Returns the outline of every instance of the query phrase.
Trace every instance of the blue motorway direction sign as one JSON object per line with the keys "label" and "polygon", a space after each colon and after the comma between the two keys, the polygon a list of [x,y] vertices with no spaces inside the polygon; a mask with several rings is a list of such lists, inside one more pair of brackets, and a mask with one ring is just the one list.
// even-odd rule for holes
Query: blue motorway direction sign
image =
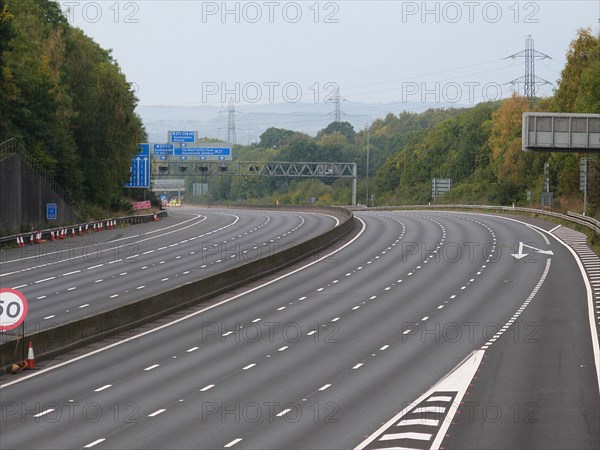
{"label": "blue motorway direction sign", "polygon": [[46,206],[46,219],[49,220],[56,220],[57,218],[57,204],[55,203],[47,203]]}
{"label": "blue motorway direction sign", "polygon": [[134,188],[149,188],[150,184],[150,144],[139,144],[138,146],[139,152],[132,158],[131,171],[131,177],[129,181],[125,183],[125,187]]}
{"label": "blue motorway direction sign", "polygon": [[196,141],[196,131],[170,131],[170,142],[182,143],[192,143]]}
{"label": "blue motorway direction sign", "polygon": [[181,147],[179,148],[174,148],[174,154],[177,156],[207,156],[218,157],[218,159],[231,159],[231,148],[227,147]]}
{"label": "blue motorway direction sign", "polygon": [[151,144],[152,148],[152,154],[155,156],[164,156],[173,155],[173,144],[159,143],[153,143],[155,144]]}

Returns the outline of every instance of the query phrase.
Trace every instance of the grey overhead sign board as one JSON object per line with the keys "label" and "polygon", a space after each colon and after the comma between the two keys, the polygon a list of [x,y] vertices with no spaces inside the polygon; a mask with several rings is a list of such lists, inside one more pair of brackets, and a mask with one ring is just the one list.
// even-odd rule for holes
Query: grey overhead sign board
{"label": "grey overhead sign board", "polygon": [[534,112],[523,113],[522,146],[523,151],[546,152],[600,152],[600,114],[558,113]]}

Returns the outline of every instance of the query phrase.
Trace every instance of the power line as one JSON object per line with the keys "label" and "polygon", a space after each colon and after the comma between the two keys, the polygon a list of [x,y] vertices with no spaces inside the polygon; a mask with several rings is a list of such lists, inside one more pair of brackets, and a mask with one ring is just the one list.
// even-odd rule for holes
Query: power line
{"label": "power line", "polygon": [[332,97],[331,102],[335,103],[334,104],[334,111],[330,113],[329,114],[329,115],[333,114],[334,118],[334,122],[341,122],[341,119],[342,115],[347,115],[346,113],[341,110],[341,101],[346,101],[346,99],[342,98],[340,95],[339,87],[336,87],[336,90]]}
{"label": "power line", "polygon": [[235,119],[235,105],[233,99],[229,99],[228,116],[228,122],[227,143],[231,145],[237,144],[236,136]]}
{"label": "power line", "polygon": [[524,96],[530,99],[536,97],[536,84],[551,84],[550,82],[535,75],[535,59],[553,59],[548,55],[536,51],[534,47],[534,41],[531,35],[527,35],[526,41],[525,50],[508,56],[504,59],[522,57],[525,59],[525,72],[524,76],[513,80],[507,83],[512,85],[519,84],[524,84]]}

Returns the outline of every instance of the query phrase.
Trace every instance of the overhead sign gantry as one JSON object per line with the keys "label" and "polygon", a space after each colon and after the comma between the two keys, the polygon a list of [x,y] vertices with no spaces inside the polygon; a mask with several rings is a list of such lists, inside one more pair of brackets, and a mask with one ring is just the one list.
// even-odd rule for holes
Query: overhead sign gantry
{"label": "overhead sign gantry", "polygon": [[[356,206],[357,176],[357,163],[341,162],[299,162],[233,161],[232,148],[228,145],[220,142],[206,143],[199,140],[197,131],[173,131],[169,130],[166,143],[150,143],[138,144],[141,151],[132,161],[132,178],[126,186],[131,187],[139,187],[144,184],[146,173],[152,175],[152,189],[159,192],[185,189],[183,179],[173,177],[190,176],[255,176],[305,178],[352,178],[352,204]],[[145,162],[145,155],[150,157],[151,162],[146,172],[146,166],[140,169],[138,157]]]}

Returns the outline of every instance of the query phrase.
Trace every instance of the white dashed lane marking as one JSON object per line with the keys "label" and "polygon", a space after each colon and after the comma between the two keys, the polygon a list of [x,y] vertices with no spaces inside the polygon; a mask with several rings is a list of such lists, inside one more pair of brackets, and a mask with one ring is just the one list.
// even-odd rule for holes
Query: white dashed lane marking
{"label": "white dashed lane marking", "polygon": [[91,448],[100,443],[104,442],[107,439],[103,438],[100,438],[84,446],[84,448]]}
{"label": "white dashed lane marking", "polygon": [[48,414],[56,410],[54,408],[50,408],[34,415],[33,417],[36,418],[41,417]]}
{"label": "white dashed lane marking", "polygon": [[94,390],[94,392],[100,392],[105,390],[113,386],[110,384],[106,384],[108,385],[105,385],[101,387]]}

